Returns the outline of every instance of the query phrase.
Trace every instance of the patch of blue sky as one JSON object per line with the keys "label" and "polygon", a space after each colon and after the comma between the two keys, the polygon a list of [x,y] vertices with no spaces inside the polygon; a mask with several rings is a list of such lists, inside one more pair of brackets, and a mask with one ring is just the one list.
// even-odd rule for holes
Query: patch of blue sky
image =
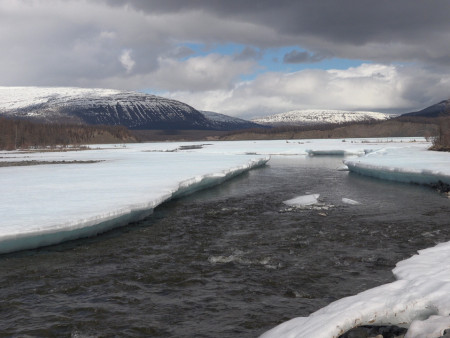
{"label": "patch of blue sky", "polygon": [[273,72],[292,73],[308,69],[319,69],[323,70],[336,69],[347,69],[353,67],[357,67],[364,63],[369,63],[369,61],[338,58],[325,58],[317,62],[312,62],[290,63],[284,62],[284,56],[288,53],[294,51],[312,53],[294,46],[287,47],[266,49],[263,56],[259,63],[262,68],[258,70],[258,75],[265,72]]}
{"label": "patch of blue sky", "polygon": [[260,75],[267,72],[273,72],[292,73],[307,69],[320,69],[324,70],[333,69],[347,69],[353,67],[357,67],[364,63],[370,63],[370,61],[362,60],[338,58],[325,58],[318,62],[288,63],[284,62],[284,56],[290,52],[295,51],[300,52],[307,52],[312,55],[313,53],[301,48],[297,46],[288,46],[273,48],[262,49],[252,46],[247,46],[240,44],[229,43],[224,44],[185,43],[181,45],[191,49],[194,53],[181,59],[186,60],[193,57],[204,56],[211,54],[216,54],[232,56],[237,58],[242,55],[246,48],[250,48],[254,50],[254,60],[260,65],[250,74],[244,74],[240,77],[242,81],[250,81]]}

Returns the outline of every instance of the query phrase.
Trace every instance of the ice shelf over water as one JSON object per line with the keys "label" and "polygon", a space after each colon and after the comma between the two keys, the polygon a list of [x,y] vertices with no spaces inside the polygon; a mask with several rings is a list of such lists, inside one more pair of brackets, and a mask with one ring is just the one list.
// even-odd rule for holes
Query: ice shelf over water
{"label": "ice shelf over water", "polygon": [[409,183],[428,184],[438,183],[440,181],[450,185],[450,154],[446,152],[427,151],[426,148],[416,147],[406,147],[402,148],[385,148],[369,153],[365,156],[353,159],[343,161],[348,167],[350,171],[373,177],[389,180]]}
{"label": "ice shelf over water", "polygon": [[264,164],[269,160],[267,156],[217,155],[213,154],[145,152],[141,146],[130,146],[126,148],[26,154],[27,153],[1,153],[2,161],[67,161],[101,161],[94,163],[45,164],[28,166],[0,167],[0,183],[2,190],[0,197],[0,253],[4,253],[58,243],[68,240],[94,235],[115,227],[146,217],[154,207],[171,198],[220,183],[238,174]]}

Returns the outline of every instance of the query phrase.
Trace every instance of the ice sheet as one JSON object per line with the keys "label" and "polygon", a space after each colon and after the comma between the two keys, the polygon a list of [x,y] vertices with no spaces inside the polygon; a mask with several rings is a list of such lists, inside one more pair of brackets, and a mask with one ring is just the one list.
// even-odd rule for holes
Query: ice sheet
{"label": "ice sheet", "polygon": [[345,160],[344,162],[352,172],[388,180],[411,183],[426,184],[432,184],[440,181],[450,185],[450,157],[449,153],[443,152],[428,151],[425,147],[404,147],[402,148],[384,148],[370,153],[365,156],[353,159]]}
{"label": "ice sheet", "polygon": [[[362,155],[388,147],[399,148],[410,146],[425,149],[431,145],[423,138],[418,137],[414,138],[391,138],[369,139],[319,139],[287,140],[234,141],[169,142],[136,145],[136,147],[149,151],[170,152],[174,151],[181,152],[211,153],[218,154],[232,154],[283,155],[308,155],[311,153],[316,153],[322,155],[333,155],[337,152],[341,155]],[[180,150],[180,147],[185,147],[187,146],[200,146],[203,148],[197,149],[192,149]],[[97,147],[111,147],[108,145],[100,145]]]}
{"label": "ice sheet", "polygon": [[32,159],[42,161],[101,160],[96,163],[51,164],[0,168],[0,183],[3,189],[0,198],[0,253],[48,245],[71,239],[92,235],[146,216],[156,206],[172,197],[222,182],[226,179],[267,162],[268,158],[263,156],[247,156],[188,153],[157,153],[143,151],[142,146],[71,152],[25,154],[10,153],[9,161],[28,160]]}

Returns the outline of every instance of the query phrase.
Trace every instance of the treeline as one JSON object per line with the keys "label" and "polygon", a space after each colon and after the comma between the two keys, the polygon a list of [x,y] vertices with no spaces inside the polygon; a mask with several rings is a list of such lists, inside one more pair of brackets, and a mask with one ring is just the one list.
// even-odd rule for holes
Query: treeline
{"label": "treeline", "polygon": [[127,142],[135,141],[129,130],[122,126],[99,126],[44,123],[38,123],[25,120],[11,119],[0,117],[0,149],[5,150],[51,147],[62,146],[98,143]]}
{"label": "treeline", "polygon": [[355,138],[378,137],[410,137],[418,136],[433,137],[438,134],[438,124],[435,119],[415,118],[395,118],[383,121],[376,121],[350,122],[338,124],[315,125],[301,126],[282,126],[269,129],[256,129],[232,132],[220,138],[226,140],[261,139],[298,139],[331,138]]}
{"label": "treeline", "polygon": [[243,130],[230,131],[227,135],[234,135],[244,133],[242,132],[266,135],[270,135],[286,133],[297,133],[315,131],[326,131],[333,130],[339,127],[343,127],[359,125],[372,125],[381,123],[384,121],[374,120],[365,120],[367,121],[356,122],[354,121],[338,123],[315,124],[295,125],[280,125],[267,128],[254,128]]}

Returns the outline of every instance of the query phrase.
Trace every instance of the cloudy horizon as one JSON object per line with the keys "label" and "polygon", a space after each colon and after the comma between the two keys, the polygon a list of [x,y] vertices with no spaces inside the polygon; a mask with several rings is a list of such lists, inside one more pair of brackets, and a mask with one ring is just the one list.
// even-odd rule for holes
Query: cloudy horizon
{"label": "cloudy horizon", "polygon": [[450,97],[450,20],[446,17],[450,10],[450,2],[442,0],[427,2],[420,0],[375,1],[363,0],[323,0],[279,1],[259,0],[236,1],[202,0],[191,1],[175,0],[44,0],[3,0],[0,5],[0,47],[0,86],[66,86],[131,90],[152,93],[186,102],[196,108],[246,118],[253,118],[298,109],[332,109],[378,111],[396,113],[418,110]]}

